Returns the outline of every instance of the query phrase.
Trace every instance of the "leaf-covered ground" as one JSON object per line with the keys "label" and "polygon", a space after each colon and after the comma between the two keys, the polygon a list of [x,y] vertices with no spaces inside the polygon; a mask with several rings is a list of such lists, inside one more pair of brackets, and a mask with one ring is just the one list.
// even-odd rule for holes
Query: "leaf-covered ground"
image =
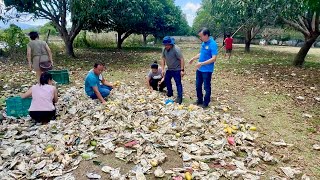
{"label": "leaf-covered ground", "polygon": [[[313,149],[313,144],[320,144],[320,49],[313,49],[311,55],[307,56],[307,61],[303,69],[291,67],[291,61],[295,55],[290,52],[278,52],[276,48],[264,47],[253,47],[251,54],[243,54],[243,48],[237,47],[231,60],[224,59],[222,54],[219,56],[213,80],[212,106],[224,105],[228,107],[228,112],[235,116],[244,117],[249,122],[257,126],[260,137],[255,140],[259,147],[266,150],[279,160],[276,164],[261,163],[256,169],[266,172],[263,177],[277,176],[286,177],[279,168],[288,166],[300,168],[306,174],[315,179],[320,178],[319,159],[320,152]],[[122,51],[117,51],[112,49],[106,50],[78,49],[76,53],[79,58],[74,60],[58,54],[54,56],[56,68],[69,69],[72,85],[81,86],[86,73],[92,66],[95,61],[104,61],[107,65],[107,71],[103,75],[110,81],[118,80],[124,82],[137,81],[143,84],[145,76],[149,69],[149,64],[160,58],[160,49],[126,49]],[[26,90],[30,82],[34,82],[34,75],[26,69],[26,63],[1,62],[0,85],[0,105],[9,94],[18,94]],[[195,101],[195,68],[191,65],[186,65],[186,75],[183,79],[184,91],[184,101],[186,105]],[[100,168],[91,161],[83,161],[73,174],[79,179],[86,179],[85,174],[89,171],[94,171],[101,174]],[[120,167],[124,171],[131,169],[133,164],[127,164],[114,158],[114,155],[98,157],[97,161],[114,166]],[[177,152],[167,151],[168,159],[162,168],[169,168],[181,166],[182,162]],[[181,45],[186,61],[199,52],[198,44]],[[270,143],[281,140],[294,146],[276,146]]]}

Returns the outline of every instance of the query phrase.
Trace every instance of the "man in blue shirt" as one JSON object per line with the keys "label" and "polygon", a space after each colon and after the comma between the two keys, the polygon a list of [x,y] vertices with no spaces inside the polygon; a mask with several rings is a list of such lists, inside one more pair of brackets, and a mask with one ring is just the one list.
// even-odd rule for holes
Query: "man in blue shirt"
{"label": "man in blue shirt", "polygon": [[[192,64],[194,60],[199,59],[199,61],[196,66],[197,69],[196,74],[196,84],[197,100],[196,105],[200,105],[204,108],[207,108],[209,104],[211,95],[211,81],[212,75],[214,71],[214,64],[215,64],[218,52],[218,48],[217,44],[214,40],[210,35],[210,31],[206,28],[202,28],[199,32],[198,34],[202,42],[200,50],[200,53],[194,57],[189,61],[189,64]],[[206,93],[204,99],[203,97],[202,88],[202,84],[204,84],[204,89]]]}
{"label": "man in blue shirt", "polygon": [[89,71],[89,72],[85,79],[85,91],[88,96],[93,99],[98,99],[102,102],[100,103],[106,103],[106,102],[104,98],[108,96],[113,88],[113,85],[109,82],[103,78],[102,73],[105,69],[105,67],[103,63],[95,63],[93,69]]}

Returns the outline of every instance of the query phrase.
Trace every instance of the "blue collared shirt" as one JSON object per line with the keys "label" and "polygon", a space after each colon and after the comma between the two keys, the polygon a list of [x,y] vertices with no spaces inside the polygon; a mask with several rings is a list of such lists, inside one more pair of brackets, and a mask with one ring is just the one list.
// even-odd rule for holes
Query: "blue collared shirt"
{"label": "blue collared shirt", "polygon": [[[201,45],[200,52],[199,62],[203,62],[208,60],[212,58],[213,56],[217,56],[218,52],[218,48],[217,44],[211,36],[210,38],[207,42],[203,42]],[[199,71],[204,72],[213,72],[214,70],[214,63],[209,64],[205,65],[204,65],[199,68]]]}
{"label": "blue collared shirt", "polygon": [[93,87],[99,87],[100,83],[102,79],[102,75],[100,74],[101,75],[97,75],[92,71],[94,70],[90,70],[88,74],[85,79],[85,91],[88,96],[90,96],[94,94]]}

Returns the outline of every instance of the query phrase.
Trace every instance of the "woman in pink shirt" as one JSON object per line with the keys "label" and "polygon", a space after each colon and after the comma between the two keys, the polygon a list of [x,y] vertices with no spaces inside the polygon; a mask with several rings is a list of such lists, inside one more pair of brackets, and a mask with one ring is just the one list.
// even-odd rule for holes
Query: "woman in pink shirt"
{"label": "woman in pink shirt", "polygon": [[32,100],[31,105],[29,109],[29,113],[32,119],[36,121],[37,123],[41,122],[44,124],[48,123],[51,120],[55,118],[55,114],[56,112],[54,104],[58,101],[57,91],[56,87],[52,85],[52,76],[51,74],[47,72],[43,72],[40,77],[40,84],[33,85],[25,94],[21,95],[21,99],[22,98],[32,97]]}

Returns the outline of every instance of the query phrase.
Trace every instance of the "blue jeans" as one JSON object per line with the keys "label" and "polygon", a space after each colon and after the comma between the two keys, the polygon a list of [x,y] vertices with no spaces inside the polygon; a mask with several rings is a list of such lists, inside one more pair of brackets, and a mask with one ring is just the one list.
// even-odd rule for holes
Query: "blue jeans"
{"label": "blue jeans", "polygon": [[[210,102],[211,90],[211,84],[212,72],[202,72],[198,70],[197,69],[196,76],[196,89],[198,101],[198,103],[203,103],[203,105],[208,106],[209,102]],[[204,84],[204,89],[206,93],[205,92],[205,96],[203,99],[202,84]]]}
{"label": "blue jeans", "polygon": [[169,97],[173,96],[173,92],[171,80],[173,77],[176,84],[178,96],[180,98],[182,98],[183,88],[182,89],[181,76],[181,72],[180,70],[176,71],[172,70],[167,70],[165,74],[165,82],[167,89],[167,96]]}
{"label": "blue jeans", "polygon": [[[103,98],[107,97],[110,93],[110,92],[112,89],[111,87],[104,85],[100,85],[99,84],[98,89],[100,93]],[[90,98],[95,99],[97,99],[98,98],[96,94],[95,93],[91,95]]]}

